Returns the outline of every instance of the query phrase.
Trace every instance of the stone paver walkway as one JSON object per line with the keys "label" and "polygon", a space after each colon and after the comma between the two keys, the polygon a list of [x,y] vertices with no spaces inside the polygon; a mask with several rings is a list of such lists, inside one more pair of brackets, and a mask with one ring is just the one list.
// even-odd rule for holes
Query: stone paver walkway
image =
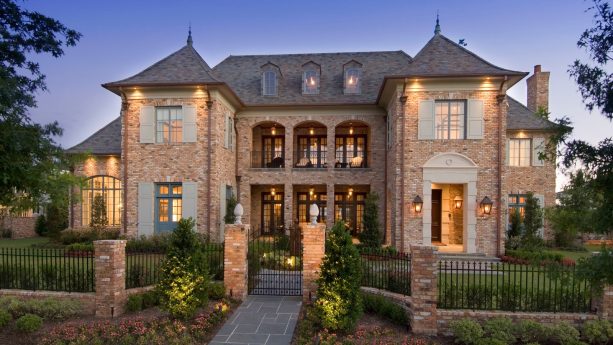
{"label": "stone paver walkway", "polygon": [[290,344],[302,303],[302,296],[248,296],[244,302],[240,305],[230,319],[228,319],[209,344],[213,345],[216,344],[242,344],[286,345]]}

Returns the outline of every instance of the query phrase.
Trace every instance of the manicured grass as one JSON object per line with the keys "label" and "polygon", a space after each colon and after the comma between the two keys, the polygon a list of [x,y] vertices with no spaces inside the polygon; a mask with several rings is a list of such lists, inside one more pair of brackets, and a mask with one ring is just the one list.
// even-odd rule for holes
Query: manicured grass
{"label": "manicured grass", "polygon": [[28,248],[35,244],[37,245],[44,244],[48,243],[51,239],[47,237],[32,237],[34,238],[14,239],[0,239],[0,248]]}

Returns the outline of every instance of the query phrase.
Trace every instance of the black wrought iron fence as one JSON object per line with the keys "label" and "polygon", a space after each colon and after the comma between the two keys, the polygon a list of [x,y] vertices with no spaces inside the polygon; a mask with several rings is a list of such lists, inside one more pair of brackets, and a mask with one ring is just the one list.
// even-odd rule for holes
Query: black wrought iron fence
{"label": "black wrought iron fence", "polygon": [[93,251],[85,250],[30,248],[0,248],[0,289],[46,290],[51,291],[84,292],[94,292],[94,258]]}
{"label": "black wrought iron fence", "polygon": [[409,254],[396,252],[388,249],[375,249],[361,248],[360,252],[362,271],[362,286],[378,288],[405,295],[411,295],[411,258]]}
{"label": "black wrought iron fence", "polygon": [[524,265],[505,263],[473,261],[458,261],[440,260],[438,273],[438,308],[450,309],[497,310],[531,312],[591,312],[592,289],[588,282],[577,277],[575,266],[549,265]]}

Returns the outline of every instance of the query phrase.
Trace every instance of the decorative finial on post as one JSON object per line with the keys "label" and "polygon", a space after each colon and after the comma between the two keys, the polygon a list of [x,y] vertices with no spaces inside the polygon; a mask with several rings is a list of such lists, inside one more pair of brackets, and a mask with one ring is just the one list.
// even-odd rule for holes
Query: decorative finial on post
{"label": "decorative finial on post", "polygon": [[317,223],[317,218],[319,215],[319,207],[314,203],[310,205],[309,213],[310,217],[311,225],[316,225]]}
{"label": "decorative finial on post", "polygon": [[437,9],[436,25],[435,27],[434,34],[436,35],[440,34],[441,30],[439,22],[439,14]]}
{"label": "decorative finial on post", "polygon": [[187,42],[187,45],[192,46],[193,42],[191,31],[191,24],[190,22],[189,27]]}
{"label": "decorative finial on post", "polygon": [[234,224],[237,225],[243,224],[241,219],[244,213],[244,211],[243,207],[239,202],[235,207],[234,212],[235,220]]}

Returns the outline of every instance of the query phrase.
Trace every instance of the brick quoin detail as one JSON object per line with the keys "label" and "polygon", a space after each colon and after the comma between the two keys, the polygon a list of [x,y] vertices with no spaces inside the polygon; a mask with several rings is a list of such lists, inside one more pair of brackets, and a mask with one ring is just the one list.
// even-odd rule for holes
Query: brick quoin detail
{"label": "brick quoin detail", "polygon": [[247,295],[247,263],[248,233],[251,226],[246,224],[238,225],[225,225],[224,261],[224,284],[227,293],[238,299],[244,299]]}
{"label": "brick quoin detail", "polygon": [[125,248],[127,240],[101,240],[99,241],[94,241],[95,269],[95,313],[96,317],[115,317],[123,314],[125,310],[125,306],[127,299],[127,295],[125,287]]}
{"label": "brick quoin detail", "polygon": [[411,285],[412,311],[410,314],[410,322],[412,331],[417,334],[437,334],[437,297],[438,293],[437,288],[438,260],[436,252],[438,248],[429,246],[411,245]]}
{"label": "brick quoin detail", "polygon": [[303,268],[303,299],[308,299],[310,293],[315,294],[317,287],[316,281],[320,274],[320,268],[325,252],[325,234],[326,224],[321,224],[313,225],[309,224],[301,225],[303,252],[302,256]]}

